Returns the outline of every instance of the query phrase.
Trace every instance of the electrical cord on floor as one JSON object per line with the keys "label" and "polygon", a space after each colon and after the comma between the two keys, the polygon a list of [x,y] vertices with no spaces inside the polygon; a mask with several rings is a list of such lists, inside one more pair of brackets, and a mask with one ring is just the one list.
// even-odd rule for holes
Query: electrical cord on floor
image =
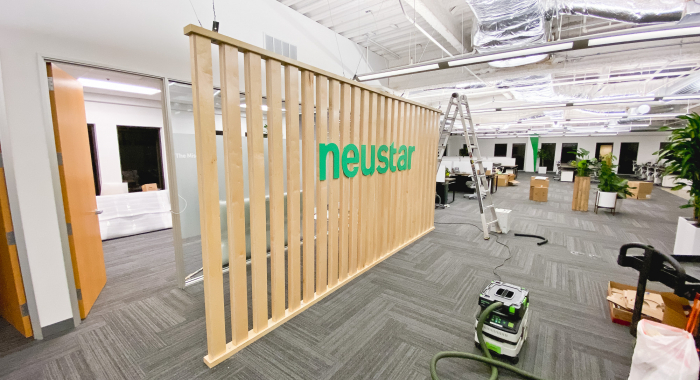
{"label": "electrical cord on floor", "polygon": [[526,379],[539,380],[543,379],[509,364],[504,363],[494,359],[491,355],[484,339],[482,331],[484,323],[488,318],[492,311],[504,305],[500,302],[495,302],[487,307],[481,314],[479,318],[476,330],[477,335],[480,346],[484,356],[469,353],[452,351],[446,351],[437,353],[432,359],[430,363],[430,371],[432,380],[440,380],[436,370],[437,363],[440,359],[452,357],[478,361],[489,364],[491,371],[491,375],[490,380],[498,380],[498,367],[512,372]]}
{"label": "electrical cord on floor", "polygon": [[[499,265],[494,268],[492,272],[498,279],[501,282],[501,277],[496,272],[496,270],[505,265],[507,261],[509,261],[512,257],[512,253],[509,246],[499,241],[499,236],[492,232],[488,233],[496,238],[496,243],[506,247],[510,255]],[[483,234],[483,230],[477,225],[472,223],[466,222],[434,222],[434,224],[457,225],[469,225],[474,227],[478,229]]]}

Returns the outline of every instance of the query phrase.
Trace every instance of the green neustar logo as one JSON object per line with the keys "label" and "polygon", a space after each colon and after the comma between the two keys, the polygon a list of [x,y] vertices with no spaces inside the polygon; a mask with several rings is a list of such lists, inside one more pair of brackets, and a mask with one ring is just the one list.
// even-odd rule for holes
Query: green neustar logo
{"label": "green neustar logo", "polygon": [[[411,169],[411,159],[416,147],[412,146],[401,145],[397,150],[392,142],[391,146],[382,145],[375,151],[375,145],[370,146],[369,161],[367,158],[367,145],[361,145],[359,150],[355,144],[349,144],[344,147],[342,154],[342,170],[345,176],[349,178],[355,177],[361,169],[363,175],[370,176],[374,174],[375,170],[380,174],[383,174],[390,170],[394,172],[397,170],[402,171]],[[326,180],[327,166],[327,155],[331,152],[333,160],[333,179],[339,178],[341,163],[341,156],[339,148],[335,143],[328,144],[319,144],[319,179],[322,181]],[[380,163],[379,165],[375,165],[375,153]],[[398,157],[394,161],[394,155]]]}

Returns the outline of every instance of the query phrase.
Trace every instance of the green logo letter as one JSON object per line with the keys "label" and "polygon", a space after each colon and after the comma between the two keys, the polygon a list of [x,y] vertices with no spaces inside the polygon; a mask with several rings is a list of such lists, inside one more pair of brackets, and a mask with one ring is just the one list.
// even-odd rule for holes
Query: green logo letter
{"label": "green logo letter", "polygon": [[399,155],[399,157],[397,161],[398,171],[402,171],[406,170],[407,162],[407,149],[405,145],[401,145],[398,151]]}
{"label": "green logo letter", "polygon": [[366,145],[361,145],[361,153],[362,165],[361,163],[362,170],[362,174],[366,176],[370,176],[374,173],[375,169],[375,146],[371,144],[371,154],[370,167],[367,168],[366,165],[367,160],[366,157]]}
{"label": "green logo letter", "polygon": [[334,142],[329,144],[319,144],[319,177],[320,181],[326,180],[327,168],[327,155],[330,151],[333,155],[333,178],[335,179],[339,178],[339,150],[338,146]]}
{"label": "green logo letter", "polygon": [[378,150],[377,152],[378,160],[385,165],[382,166],[380,165],[377,166],[377,172],[380,174],[384,174],[389,169],[388,164],[388,158],[384,155],[383,157],[382,153],[384,152],[384,153],[388,151],[388,147],[385,145],[381,145]]}
{"label": "green logo letter", "polygon": [[394,143],[392,142],[390,146],[389,155],[389,166],[391,171],[394,172],[395,172],[397,168],[396,167],[394,164],[394,162],[393,157],[396,152],[396,150],[394,147]]}
{"label": "green logo letter", "polygon": [[[355,144],[349,144],[344,147],[342,158],[342,166],[344,175],[349,178],[352,178],[358,174],[359,168],[355,166],[353,169],[349,169],[348,165],[358,164],[360,160],[359,159],[359,153]],[[348,152],[353,152],[353,157],[348,157]]]}

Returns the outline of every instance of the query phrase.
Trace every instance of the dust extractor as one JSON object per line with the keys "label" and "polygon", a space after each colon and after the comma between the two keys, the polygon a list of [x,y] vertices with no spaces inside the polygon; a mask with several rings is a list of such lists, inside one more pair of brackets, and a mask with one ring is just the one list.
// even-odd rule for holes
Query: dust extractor
{"label": "dust extractor", "polygon": [[[493,280],[481,293],[479,299],[479,308],[476,315],[475,328],[478,327],[478,321],[481,314],[490,306],[498,302],[503,304],[491,312],[482,328],[483,337],[488,349],[502,356],[509,358],[515,365],[519,361],[518,356],[526,339],[529,321],[528,298],[528,290],[514,285]],[[475,330],[475,344],[480,347],[479,337]]]}
{"label": "dust extractor", "polygon": [[481,293],[479,297],[479,306],[477,312],[475,339],[477,346],[481,348],[484,356],[461,352],[444,351],[437,354],[433,357],[430,366],[432,380],[439,380],[436,367],[438,360],[448,357],[456,357],[479,361],[491,365],[491,380],[498,379],[498,368],[506,369],[528,379],[542,380],[542,379],[509,364],[493,359],[491,352],[509,360],[515,364],[518,362],[518,356],[527,338],[530,312],[529,311],[529,291],[521,287],[499,281],[492,281]]}

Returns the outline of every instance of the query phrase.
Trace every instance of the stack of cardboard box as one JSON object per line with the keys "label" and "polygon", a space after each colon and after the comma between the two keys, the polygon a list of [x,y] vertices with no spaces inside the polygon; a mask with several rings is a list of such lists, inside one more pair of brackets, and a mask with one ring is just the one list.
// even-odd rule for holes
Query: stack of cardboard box
{"label": "stack of cardboard box", "polygon": [[638,181],[629,181],[628,184],[630,187],[629,191],[634,195],[628,195],[627,198],[640,199],[650,199],[653,187],[654,186],[652,182]]}
{"label": "stack of cardboard box", "polygon": [[515,180],[515,174],[511,173],[504,173],[502,174],[497,174],[497,178],[498,184],[499,187],[512,186],[516,186],[519,182]]}
{"label": "stack of cardboard box", "polygon": [[530,183],[530,192],[529,199],[534,201],[543,202],[547,202],[548,195],[549,181],[549,177],[542,177],[532,176]]}

